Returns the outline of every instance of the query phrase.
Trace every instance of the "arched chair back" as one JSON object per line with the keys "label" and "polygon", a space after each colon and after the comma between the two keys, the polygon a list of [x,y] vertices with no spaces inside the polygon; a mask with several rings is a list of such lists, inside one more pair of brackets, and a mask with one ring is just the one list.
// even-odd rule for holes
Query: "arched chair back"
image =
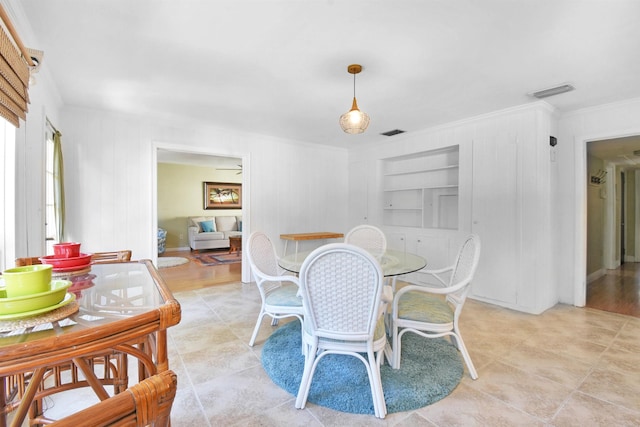
{"label": "arched chair back", "polygon": [[387,247],[386,237],[383,231],[377,227],[368,224],[364,224],[355,227],[349,231],[345,237],[344,242],[346,243],[355,245],[365,249],[372,254],[378,259],[383,255]]}
{"label": "arched chair back", "polygon": [[305,365],[296,401],[296,408],[305,408],[315,369],[318,364],[325,355],[334,353],[351,355],[362,361],[368,372],[375,413],[377,417],[384,418],[387,412],[380,376],[380,367],[387,341],[384,324],[385,300],[390,301],[391,297],[383,298],[384,277],[378,261],[366,250],[354,245],[343,243],[336,243],[322,246],[311,253],[304,261],[300,273],[300,291],[302,296],[304,309],[303,342],[305,346]]}
{"label": "arched chair back", "polygon": [[298,282],[296,276],[284,275],[278,265],[275,248],[267,235],[263,232],[258,231],[250,235],[247,246],[247,256],[261,299],[261,308],[249,345],[253,346],[257,337],[263,318],[267,315],[272,318],[272,325],[276,325],[281,317],[297,317],[301,322],[303,312],[301,300],[298,296]]}
{"label": "arched chair back", "polygon": [[472,233],[464,241],[459,250],[454,263],[448,267],[436,270],[420,270],[435,279],[434,285],[408,285],[398,290],[395,294],[391,316],[392,354],[392,368],[399,369],[401,362],[401,338],[407,332],[412,332],[427,338],[434,338],[449,336],[451,340],[457,347],[463,356],[471,377],[477,379],[477,373],[462,338],[459,328],[459,318],[470,288],[479,260],[481,246],[479,237]]}

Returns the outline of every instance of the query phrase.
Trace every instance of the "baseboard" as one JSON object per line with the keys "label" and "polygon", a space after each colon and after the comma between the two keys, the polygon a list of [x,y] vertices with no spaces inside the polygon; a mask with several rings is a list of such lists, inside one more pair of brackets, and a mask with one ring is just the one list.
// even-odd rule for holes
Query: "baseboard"
{"label": "baseboard", "polygon": [[592,273],[587,276],[587,283],[590,283],[596,280],[605,275],[605,269],[601,269]]}
{"label": "baseboard", "polygon": [[190,247],[186,246],[188,247],[168,248],[170,247],[165,248],[165,252],[168,251],[190,251]]}

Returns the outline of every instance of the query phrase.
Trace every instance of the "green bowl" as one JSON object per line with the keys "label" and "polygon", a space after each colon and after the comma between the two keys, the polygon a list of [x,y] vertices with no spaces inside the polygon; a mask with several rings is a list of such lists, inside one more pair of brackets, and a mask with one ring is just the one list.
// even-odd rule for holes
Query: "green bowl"
{"label": "green bowl", "polygon": [[61,302],[64,298],[69,287],[71,286],[72,282],[67,280],[55,280],[50,282],[50,291],[24,296],[6,298],[6,288],[0,288],[0,315],[4,315],[28,312],[55,305]]}
{"label": "green bowl", "polygon": [[52,265],[39,264],[12,268],[5,270],[2,275],[7,297],[11,298],[42,293],[50,290],[50,286],[52,275]]}

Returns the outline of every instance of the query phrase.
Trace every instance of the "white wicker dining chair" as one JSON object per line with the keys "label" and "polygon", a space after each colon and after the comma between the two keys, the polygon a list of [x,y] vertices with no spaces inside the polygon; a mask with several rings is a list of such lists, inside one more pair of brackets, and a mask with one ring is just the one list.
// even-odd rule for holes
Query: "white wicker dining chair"
{"label": "white wicker dining chair", "polygon": [[264,232],[254,232],[249,236],[247,255],[262,301],[260,311],[249,345],[253,347],[264,317],[268,315],[272,318],[272,326],[277,325],[278,319],[288,317],[297,317],[302,323],[303,308],[301,299],[298,295],[298,281],[295,276],[283,275],[277,263],[277,257],[275,249],[269,237]]}
{"label": "white wicker dining chair", "polygon": [[344,243],[352,244],[365,249],[371,253],[375,258],[380,259],[385,252],[387,247],[386,237],[383,231],[377,227],[367,224],[363,224],[355,227],[348,232],[345,237]]}
{"label": "white wicker dining chair", "polygon": [[384,315],[387,303],[392,300],[391,290],[383,285],[383,275],[379,264],[369,252],[356,246],[342,243],[335,243],[322,246],[314,251],[305,259],[300,272],[300,290],[305,311],[303,325],[303,342],[305,358],[304,369],[295,404],[296,408],[305,408],[315,369],[326,354],[342,354],[354,356],[363,362],[367,370],[376,417],[384,418],[387,412],[380,374],[380,367],[387,341],[384,325]]}
{"label": "white wicker dining chair", "polygon": [[401,358],[401,344],[402,336],[407,332],[412,332],[427,338],[435,338],[449,336],[452,342],[461,352],[472,379],[477,379],[478,375],[464,343],[459,328],[459,318],[467,296],[479,260],[481,245],[478,235],[472,234],[465,239],[460,249],[454,264],[448,267],[437,270],[421,270],[421,272],[429,274],[438,281],[437,285],[432,286],[420,285],[408,285],[395,292],[391,316],[392,356],[392,366],[395,370],[400,368]]}

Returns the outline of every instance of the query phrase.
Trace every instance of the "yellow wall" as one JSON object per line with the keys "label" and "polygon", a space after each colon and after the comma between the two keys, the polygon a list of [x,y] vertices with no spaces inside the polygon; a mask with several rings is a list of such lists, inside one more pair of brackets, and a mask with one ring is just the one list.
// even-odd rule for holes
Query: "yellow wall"
{"label": "yellow wall", "polygon": [[203,182],[218,182],[241,183],[241,175],[216,170],[215,168],[167,163],[158,163],[158,227],[167,230],[166,248],[188,247],[187,216],[208,216],[241,215],[241,210],[235,209],[204,210],[204,197]]}

